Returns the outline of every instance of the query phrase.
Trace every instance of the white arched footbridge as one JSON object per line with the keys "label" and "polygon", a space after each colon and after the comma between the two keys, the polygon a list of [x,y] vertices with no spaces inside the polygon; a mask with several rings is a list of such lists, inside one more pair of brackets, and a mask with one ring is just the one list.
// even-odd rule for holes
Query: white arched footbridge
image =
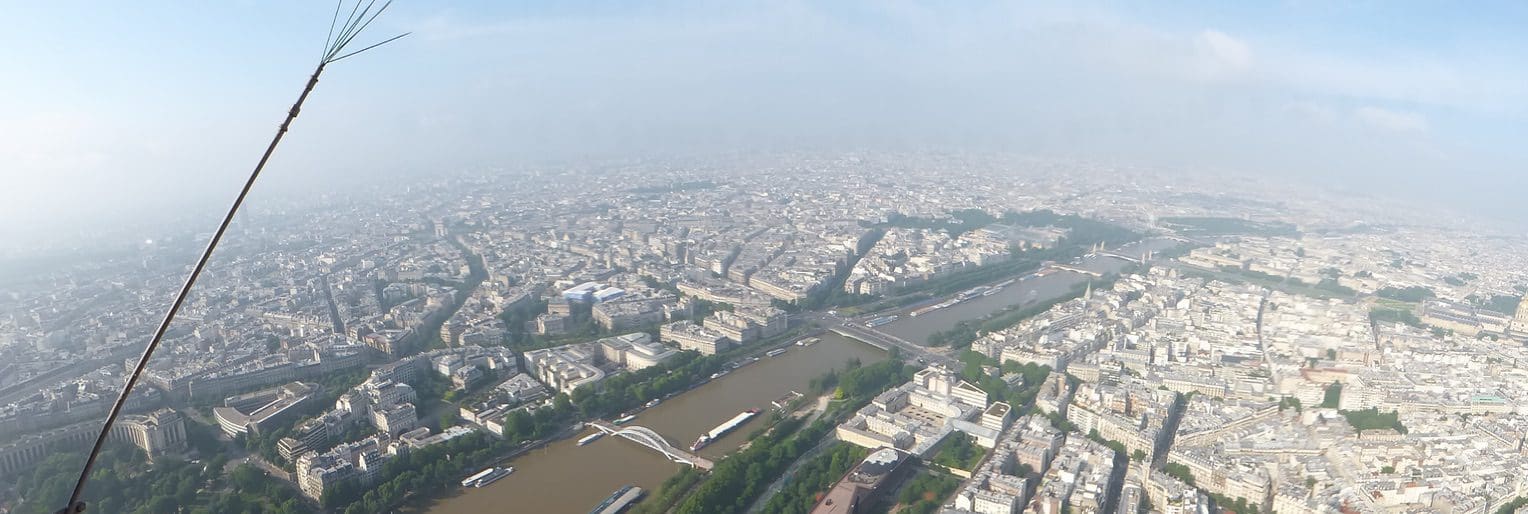
{"label": "white arched footbridge", "polygon": [[659,434],[648,428],[639,426],[617,426],[603,420],[596,420],[589,424],[604,434],[619,436],[659,452],[672,461],[686,464],[708,470],[712,468],[713,462],[708,459],[695,455],[671,444]]}

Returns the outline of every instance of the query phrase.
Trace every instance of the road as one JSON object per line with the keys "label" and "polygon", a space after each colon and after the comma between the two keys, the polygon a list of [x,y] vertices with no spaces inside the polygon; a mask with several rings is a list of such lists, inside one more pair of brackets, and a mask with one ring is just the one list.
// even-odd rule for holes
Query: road
{"label": "road", "polygon": [[784,485],[787,480],[794,475],[801,466],[810,461],[823,451],[838,441],[835,433],[829,433],[823,440],[796,459],[780,477],[773,481],[765,491],[755,499],[745,512],[751,514],[759,512],[768,502]]}
{"label": "road", "polygon": [[1172,445],[1175,441],[1177,429],[1181,422],[1182,416],[1186,409],[1187,399],[1180,396],[1175,401],[1163,425],[1165,437],[1154,451],[1150,467],[1154,470],[1161,470],[1165,465]]}
{"label": "road", "polygon": [[916,359],[926,363],[938,363],[954,369],[959,367],[959,361],[945,353],[945,349],[922,346],[884,333],[865,326],[855,318],[844,318],[832,313],[811,313],[804,317],[809,320],[853,338],[859,339],[883,349],[897,348],[904,359]]}
{"label": "road", "polygon": [[230,473],[239,466],[246,464],[250,464],[266,472],[268,475],[286,482],[293,483],[294,479],[291,474],[257,455],[251,454],[241,458],[229,460],[225,466],[224,470],[225,474]]}

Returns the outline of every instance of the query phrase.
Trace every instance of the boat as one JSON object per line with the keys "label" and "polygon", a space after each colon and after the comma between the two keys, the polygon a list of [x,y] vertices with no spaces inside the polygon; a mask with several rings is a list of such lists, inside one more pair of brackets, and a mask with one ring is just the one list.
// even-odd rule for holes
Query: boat
{"label": "boat", "polygon": [[781,348],[773,350],[766,352],[766,356],[771,357],[775,357],[784,353],[789,350],[786,348]]}
{"label": "boat", "polygon": [[590,443],[603,437],[603,432],[595,432],[578,440],[577,443],[578,446],[584,446]]}
{"label": "boat", "polygon": [[814,337],[811,337],[799,340],[795,343],[798,346],[809,346],[818,342],[819,342],[819,338]]}
{"label": "boat", "polygon": [[607,514],[619,512],[642,496],[644,492],[642,488],[632,485],[626,485],[617,490],[590,511],[590,514]]}
{"label": "boat", "polygon": [[700,436],[690,448],[692,452],[698,451],[718,439],[724,436],[737,428],[759,413],[760,409],[748,409]]}
{"label": "boat", "polygon": [[901,316],[895,315],[888,316],[880,317],[871,320],[865,323],[866,327],[872,328],[887,324],[897,320]]}
{"label": "boat", "polygon": [[783,411],[788,408],[791,403],[805,396],[801,393],[793,390],[771,402],[771,405],[775,408]]}
{"label": "boat", "polygon": [[936,304],[919,308],[914,310],[909,313],[910,316],[915,317],[945,307],[945,305],[941,304]]}
{"label": "boat", "polygon": [[496,481],[514,472],[514,466],[506,468],[492,467],[483,470],[462,480],[461,485],[464,487],[472,487],[476,488],[483,487]]}
{"label": "boat", "polygon": [[620,425],[632,421],[637,417],[634,415],[627,415],[620,418],[618,418],[612,421],[613,424]]}
{"label": "boat", "polygon": [[955,297],[960,301],[964,301],[974,297],[980,295],[990,288],[987,286],[978,286],[962,292]]}
{"label": "boat", "polygon": [[990,296],[994,295],[1000,291],[1001,291],[1001,288],[994,287],[985,291],[980,295],[985,296]]}
{"label": "boat", "polygon": [[993,288],[1000,289],[1014,283],[1016,279],[1011,279],[1004,281],[994,285]]}
{"label": "boat", "polygon": [[644,408],[652,408],[657,406],[661,403],[661,399],[655,398],[644,404]]}

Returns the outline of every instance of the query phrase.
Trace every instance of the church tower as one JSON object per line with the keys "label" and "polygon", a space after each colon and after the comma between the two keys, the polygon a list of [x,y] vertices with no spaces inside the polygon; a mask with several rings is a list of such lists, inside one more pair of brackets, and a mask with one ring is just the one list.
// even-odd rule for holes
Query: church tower
{"label": "church tower", "polygon": [[1513,321],[1512,320],[1510,331],[1517,334],[1528,334],[1528,295],[1526,295],[1518,301],[1519,303]]}

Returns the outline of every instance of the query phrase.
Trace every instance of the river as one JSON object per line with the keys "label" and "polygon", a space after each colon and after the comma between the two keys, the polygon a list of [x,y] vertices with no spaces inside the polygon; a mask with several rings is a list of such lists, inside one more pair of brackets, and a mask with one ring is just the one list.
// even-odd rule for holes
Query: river
{"label": "river", "polygon": [[[981,296],[953,306],[924,313],[916,317],[908,315],[912,308],[899,311],[900,319],[878,327],[878,331],[920,345],[926,344],[931,334],[952,328],[961,321],[981,318],[1015,305],[1032,301],[1040,302],[1066,295],[1076,285],[1086,283],[1092,276],[1073,272],[1060,271],[1044,276],[1036,276],[1012,283],[993,295]],[[1128,244],[1108,251],[1118,254],[1137,257],[1147,251],[1157,252],[1179,245],[1177,241],[1164,238],[1154,238]],[[1096,255],[1083,258],[1073,266],[1102,274],[1117,273],[1131,264],[1119,258]]]}
{"label": "river", "polygon": [[[410,511],[433,514],[586,513],[621,486],[633,484],[652,492],[661,482],[678,471],[682,465],[671,462],[657,452],[621,437],[606,436],[580,448],[575,440],[594,431],[591,427],[575,437],[558,441],[507,462],[516,472],[484,488],[458,490],[455,494]],[[675,446],[686,448],[700,435],[748,408],[759,408],[767,413],[771,402],[793,390],[805,393],[811,380],[853,358],[867,364],[887,358],[885,351],[829,332],[821,336],[821,342],[807,347],[789,346],[789,351],[776,357],[767,357],[649,409],[627,424],[651,428]],[[738,448],[767,415],[762,414],[698,452],[713,461]]]}
{"label": "river", "polygon": [[[484,488],[458,490],[455,494],[407,511],[415,514],[586,513],[621,486],[632,484],[651,492],[683,465],[671,462],[657,452],[620,437],[606,436],[580,448],[575,440],[594,431],[591,427],[574,437],[561,440],[506,462],[517,469],[513,474]],[[793,390],[805,392],[811,380],[855,357],[866,364],[886,358],[885,352],[856,340],[829,333],[822,335],[820,343],[807,347],[790,346],[787,353],[751,364],[645,411],[627,425],[644,426],[657,432],[675,446],[686,448],[701,434],[748,408],[769,409],[771,401]],[[1014,283],[992,296],[982,296],[954,306],[911,317],[903,310],[901,319],[878,329],[921,345],[930,334],[953,327],[959,321],[981,317],[1030,300],[1042,301],[1066,294],[1075,284],[1085,283],[1089,276],[1071,272],[1059,272]],[[714,461],[739,447],[765,416],[760,415],[698,453]],[[1113,256],[1084,257],[1076,266],[1100,273],[1118,272],[1130,264]],[[1110,250],[1127,256],[1170,248],[1179,243],[1168,239],[1150,239]]]}

